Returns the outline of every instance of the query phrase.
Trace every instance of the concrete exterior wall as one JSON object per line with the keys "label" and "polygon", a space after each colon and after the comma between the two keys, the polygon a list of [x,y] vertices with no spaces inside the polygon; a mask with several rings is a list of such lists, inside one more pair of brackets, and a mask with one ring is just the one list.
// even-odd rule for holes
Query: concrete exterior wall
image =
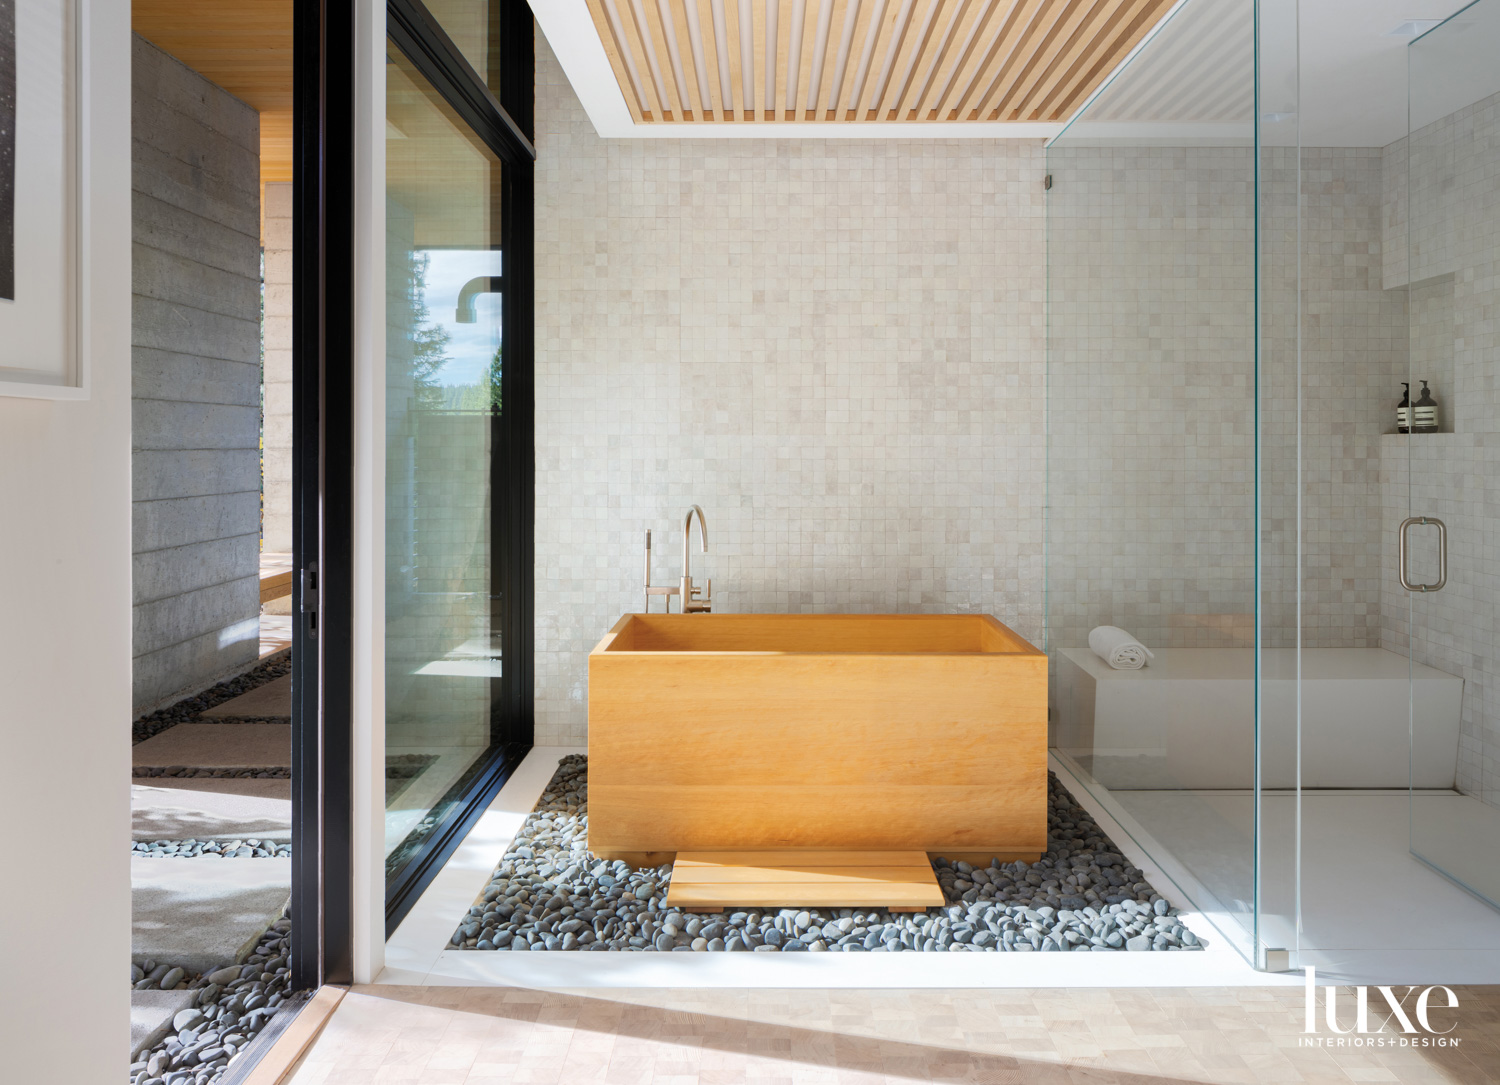
{"label": "concrete exterior wall", "polygon": [[263,547],[266,552],[290,552],[292,548],[292,384],[292,186],[288,183],[269,183],[263,186],[264,295],[263,352],[264,365],[263,466],[264,499],[262,527]]}
{"label": "concrete exterior wall", "polygon": [[132,55],[133,312],[134,700],[137,714],[251,663],[258,656],[259,568],[260,283],[258,113],[137,36]]}
{"label": "concrete exterior wall", "polygon": [[[0,914],[7,947],[0,975],[0,1080],[68,1085],[126,1082],[129,1045],[130,874],[128,866],[130,742],[124,722],[130,709],[130,150],[129,125],[130,5],[89,4],[81,59],[88,116],[84,147],[91,170],[80,196],[88,210],[88,260],[78,277],[87,284],[90,385],[86,399],[67,401],[0,396],[0,567],[6,570],[0,626],[0,728],[12,773],[0,796],[0,820],[12,826],[44,824],[61,839],[88,840],[93,853],[83,863],[67,848],[7,846]],[[84,937],[62,937],[58,919],[87,908]]]}

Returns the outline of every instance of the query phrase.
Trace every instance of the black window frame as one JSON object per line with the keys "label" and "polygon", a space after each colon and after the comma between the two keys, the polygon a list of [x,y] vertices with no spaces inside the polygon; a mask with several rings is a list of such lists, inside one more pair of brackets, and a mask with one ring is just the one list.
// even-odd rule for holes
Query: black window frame
{"label": "black window frame", "polygon": [[[526,0],[491,0],[491,62],[507,103],[499,100],[420,0],[387,0],[387,36],[392,43],[502,163],[501,239],[503,252],[501,410],[492,412],[491,467],[491,592],[505,601],[498,630],[503,647],[504,677],[492,679],[491,747],[484,761],[445,799],[452,801],[441,822],[388,879],[386,890],[386,932],[389,937],[533,745],[534,527],[533,252],[533,146],[529,135],[534,67],[532,21]],[[511,114],[520,113],[526,128]]]}

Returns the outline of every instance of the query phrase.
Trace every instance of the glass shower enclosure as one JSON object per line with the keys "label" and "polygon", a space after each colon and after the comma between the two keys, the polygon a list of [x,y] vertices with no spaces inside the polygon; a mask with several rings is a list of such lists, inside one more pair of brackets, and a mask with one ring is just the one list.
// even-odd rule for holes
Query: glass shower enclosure
{"label": "glass shower enclosure", "polygon": [[[1411,853],[1488,901],[1500,906],[1500,663],[1497,621],[1500,610],[1500,432],[1500,277],[1500,0],[1479,0],[1412,42],[1408,49],[1409,134],[1392,157],[1403,171],[1407,244],[1396,271],[1406,284],[1410,306],[1408,367],[1403,381],[1436,392],[1434,417],[1413,420],[1412,432],[1389,438],[1394,451],[1387,524],[1394,524],[1402,585],[1386,587],[1391,597],[1390,647],[1409,653],[1412,665],[1412,754],[1414,767],[1427,755],[1457,743],[1456,796],[1412,780]],[[1461,710],[1456,722],[1445,708],[1443,683],[1415,679],[1429,670],[1462,678]]]}
{"label": "glass shower enclosure", "polygon": [[[1409,77],[1384,114],[1372,106],[1357,125],[1322,99],[1305,106],[1301,88],[1320,52],[1304,48],[1321,0],[1184,0],[1046,147],[1048,280],[1047,650],[1052,662],[1052,747],[1070,786],[1086,790],[1243,957],[1261,969],[1342,965],[1379,944],[1384,932],[1337,904],[1350,879],[1411,879],[1420,862],[1492,903],[1500,900],[1500,778],[1494,698],[1500,502],[1500,376],[1495,318],[1500,253],[1500,74],[1500,0],[1482,0],[1407,46]],[[1088,645],[1097,626],[1122,626],[1156,653],[1143,670],[1113,670]],[[1437,422],[1416,424],[1423,380],[1437,398]],[[1413,389],[1406,432],[1397,432],[1401,384]],[[1367,843],[1401,840],[1373,858]]]}
{"label": "glass shower enclosure", "polygon": [[[1254,3],[1250,0],[1192,0],[1180,8],[1047,147],[1048,369],[1047,649],[1053,661],[1054,750],[1176,882],[1195,884],[1198,905],[1249,954],[1255,933],[1255,462],[1256,207]],[[1091,628],[1112,625],[1128,630],[1158,654],[1143,672],[1113,671],[1088,646]],[[1153,703],[1153,688],[1198,689],[1197,703]]]}

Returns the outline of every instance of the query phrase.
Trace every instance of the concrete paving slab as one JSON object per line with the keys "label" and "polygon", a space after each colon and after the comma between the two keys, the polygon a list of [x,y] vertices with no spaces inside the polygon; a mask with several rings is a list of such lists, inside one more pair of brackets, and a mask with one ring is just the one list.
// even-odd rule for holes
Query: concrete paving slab
{"label": "concrete paving slab", "polygon": [[133,766],[183,766],[205,768],[248,768],[291,767],[290,724],[217,724],[183,723],[175,726],[133,747]]}
{"label": "concrete paving slab", "polygon": [[173,840],[227,840],[248,837],[288,842],[291,838],[292,816],[290,799],[249,796],[202,790],[133,785],[131,789],[132,803],[132,839],[138,841]]}
{"label": "concrete paving slab", "polygon": [[290,897],[291,859],[266,858],[242,859],[212,859],[132,858],[132,959],[137,965],[149,959],[198,971],[243,961],[272,922],[279,918]]}
{"label": "concrete paving slab", "polygon": [[131,1062],[135,1061],[142,1051],[152,1047],[164,1038],[170,1030],[174,1016],[179,1012],[196,1004],[198,992],[194,990],[171,991],[143,990],[131,992]]}
{"label": "concrete paving slab", "polygon": [[291,675],[285,675],[270,682],[201,713],[202,718],[275,717],[291,717]]}
{"label": "concrete paving slab", "polygon": [[262,660],[284,649],[291,647],[293,635],[293,615],[270,614],[263,612],[260,619],[260,656]]}
{"label": "concrete paving slab", "polygon": [[251,778],[201,778],[153,777],[148,779],[149,786],[164,789],[189,790],[281,800],[290,802],[292,780],[284,778],[273,779]]}

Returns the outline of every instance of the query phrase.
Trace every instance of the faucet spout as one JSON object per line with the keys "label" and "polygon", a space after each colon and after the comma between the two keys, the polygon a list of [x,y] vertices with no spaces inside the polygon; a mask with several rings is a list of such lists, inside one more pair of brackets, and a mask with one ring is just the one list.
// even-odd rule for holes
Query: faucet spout
{"label": "faucet spout", "polygon": [[[698,521],[701,548],[700,552],[707,553],[707,539],[706,519],[700,506],[693,504],[689,509],[684,520],[683,555],[683,571],[680,589],[683,613],[698,612],[708,612],[712,609],[709,594],[711,590],[711,581],[707,582],[706,590],[701,590],[693,587],[690,571],[690,544],[693,519],[696,513]],[[703,598],[701,602],[696,601],[696,597],[701,594]]]}
{"label": "faucet spout", "polygon": [[689,575],[690,559],[690,544],[693,519],[696,513],[700,530],[701,553],[707,553],[707,544],[706,523],[702,509],[697,504],[693,504],[687,512],[684,522],[683,557],[683,564],[684,576]]}

